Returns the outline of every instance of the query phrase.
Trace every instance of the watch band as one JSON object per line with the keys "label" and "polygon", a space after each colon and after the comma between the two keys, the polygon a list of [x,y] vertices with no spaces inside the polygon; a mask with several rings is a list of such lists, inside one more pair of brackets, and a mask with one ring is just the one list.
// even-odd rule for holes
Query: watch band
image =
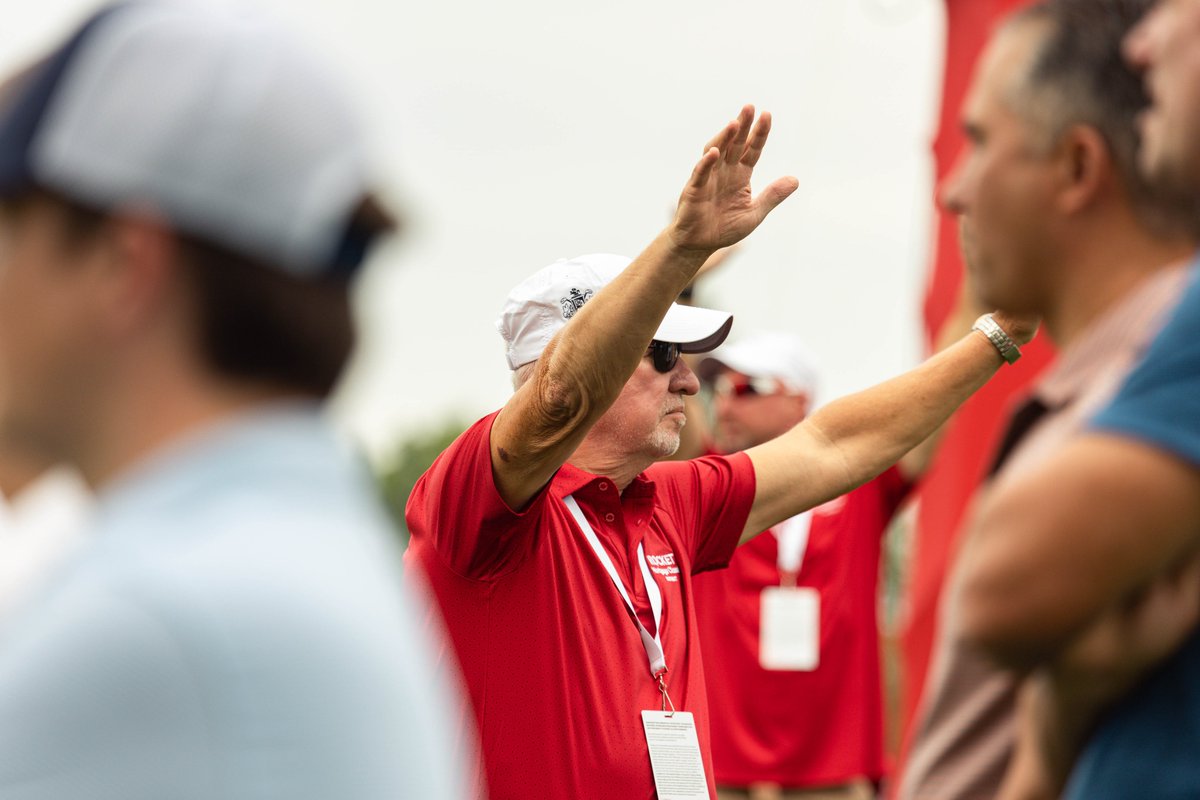
{"label": "watch band", "polygon": [[979,317],[972,327],[972,331],[978,331],[984,334],[991,343],[998,351],[1006,363],[1013,364],[1021,357],[1021,351],[1016,344],[995,320],[991,313]]}

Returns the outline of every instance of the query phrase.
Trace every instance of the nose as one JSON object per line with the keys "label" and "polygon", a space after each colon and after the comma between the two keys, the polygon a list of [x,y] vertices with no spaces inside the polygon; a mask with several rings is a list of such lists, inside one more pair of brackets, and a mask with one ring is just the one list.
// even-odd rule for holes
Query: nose
{"label": "nose", "polygon": [[959,153],[951,169],[940,181],[937,190],[938,202],[947,213],[962,215],[966,209],[964,185],[965,179],[967,154],[966,145]]}
{"label": "nose", "polygon": [[1135,69],[1145,69],[1149,63],[1149,56],[1152,33],[1152,28],[1163,12],[1161,2],[1152,8],[1140,22],[1126,34],[1122,43],[1122,52],[1125,59]]}
{"label": "nose", "polygon": [[684,358],[680,357],[671,373],[670,391],[682,393],[686,396],[695,396],[699,391],[699,380]]}

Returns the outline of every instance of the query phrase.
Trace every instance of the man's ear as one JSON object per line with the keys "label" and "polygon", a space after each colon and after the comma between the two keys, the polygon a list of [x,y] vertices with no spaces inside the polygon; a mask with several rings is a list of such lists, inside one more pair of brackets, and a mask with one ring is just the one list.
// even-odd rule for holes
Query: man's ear
{"label": "man's ear", "polygon": [[112,332],[118,334],[137,334],[156,318],[179,290],[179,244],[177,236],[160,217],[142,212],[120,212],[113,215],[109,224],[107,275],[99,289],[106,319]]}
{"label": "man's ear", "polygon": [[1058,207],[1066,214],[1075,214],[1088,207],[1107,187],[1113,176],[1112,159],[1108,144],[1103,137],[1094,127],[1078,124],[1070,126],[1060,139],[1057,149],[1057,156],[1060,162],[1061,186],[1057,199]]}

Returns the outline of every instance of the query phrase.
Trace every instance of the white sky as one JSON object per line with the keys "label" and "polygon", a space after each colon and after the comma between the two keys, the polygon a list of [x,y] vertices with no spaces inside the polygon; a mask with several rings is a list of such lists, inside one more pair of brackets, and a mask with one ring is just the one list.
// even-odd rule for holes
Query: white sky
{"label": "white sky", "polygon": [[[937,106],[944,20],[941,0],[761,0],[755,4],[699,0],[614,0],[583,5],[564,0],[385,3],[380,0],[258,0],[305,34],[351,81],[375,138],[381,187],[407,219],[403,237],[377,254],[357,287],[363,344],[336,404],[339,417],[377,458],[385,456],[399,438],[454,415],[473,419],[501,405],[511,390],[502,345],[492,325],[507,290],[531,272],[559,258],[590,252],[637,253],[661,227],[704,142],[748,101],[773,112],[776,127],[757,173],[766,181],[785,173],[798,176],[802,188],[767,220],[725,270],[700,289],[703,302],[735,312],[734,332],[772,327],[805,336],[824,364],[824,399],[859,389],[913,365],[920,355],[919,308],[929,251],[933,188],[929,149]],[[6,71],[52,44],[96,4],[93,0],[41,0],[7,5],[0,33],[0,70]]]}

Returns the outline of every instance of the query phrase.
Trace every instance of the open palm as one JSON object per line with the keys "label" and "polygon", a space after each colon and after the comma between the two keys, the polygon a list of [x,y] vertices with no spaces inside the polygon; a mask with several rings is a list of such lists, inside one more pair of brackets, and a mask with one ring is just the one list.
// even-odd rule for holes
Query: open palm
{"label": "open palm", "polygon": [[798,187],[795,177],[778,178],[756,197],[751,192],[750,179],[768,138],[771,125],[770,113],[763,112],[756,121],[754,106],[746,105],[736,119],[731,122],[706,145],[705,150],[682,193],[670,234],[676,246],[684,249],[711,250],[735,244],[751,233],[767,215]]}

